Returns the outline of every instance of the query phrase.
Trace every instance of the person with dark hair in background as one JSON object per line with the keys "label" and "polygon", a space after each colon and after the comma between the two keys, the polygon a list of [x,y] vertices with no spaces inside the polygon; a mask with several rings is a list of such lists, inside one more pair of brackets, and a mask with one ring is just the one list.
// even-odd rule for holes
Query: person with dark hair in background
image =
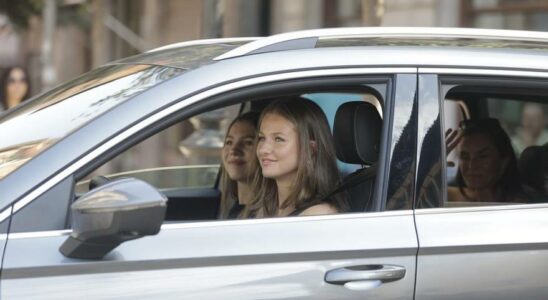
{"label": "person with dark hair in background", "polygon": [[497,119],[487,118],[485,119],[475,119],[462,121],[460,135],[448,133],[448,137],[454,141],[448,142],[447,153],[451,151],[458,142],[458,148],[459,166],[457,174],[457,181],[458,187],[448,187],[448,201],[488,202],[524,202],[517,162],[510,139],[500,124]]}
{"label": "person with dark hair in background", "polygon": [[260,174],[256,175],[253,187],[254,200],[246,212],[245,216],[266,217],[273,217],[334,214],[347,210],[346,199],[340,194],[324,198],[341,182],[336,162],[334,142],[327,119],[320,107],[310,100],[299,97],[289,97],[274,101],[263,110],[259,122],[259,130],[257,142],[257,156],[261,165]]}
{"label": "person with dark hair in background", "polygon": [[259,117],[259,112],[247,112],[234,119],[229,126],[227,132],[222,150],[222,161],[220,186],[221,190],[221,203],[219,219],[233,219],[238,217],[245,206],[249,202],[252,197],[251,192],[251,185],[255,171],[258,167],[258,162],[255,152],[257,124]]}
{"label": "person with dark hair in background", "polygon": [[23,68],[17,66],[8,68],[3,74],[1,78],[0,97],[1,110],[7,110],[15,106],[28,99],[30,95],[30,83],[27,71]]}

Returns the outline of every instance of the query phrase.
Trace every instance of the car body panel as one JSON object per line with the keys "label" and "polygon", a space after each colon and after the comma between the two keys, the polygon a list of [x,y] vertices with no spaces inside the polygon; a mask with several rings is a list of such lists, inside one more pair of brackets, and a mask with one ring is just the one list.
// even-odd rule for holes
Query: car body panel
{"label": "car body panel", "polygon": [[[165,225],[158,235],[122,244],[100,261],[71,259],[62,256],[58,249],[69,232],[37,233],[35,237],[30,234],[14,234],[10,236],[9,246],[5,256],[1,295],[4,299],[58,299],[69,295],[92,299],[148,299],[152,298],[173,299],[310,299],[362,299],[369,296],[378,299],[413,299],[414,270],[417,247],[412,211],[393,212],[314,217],[300,217],[264,220],[231,221]],[[349,266],[371,265],[372,264],[393,264],[405,267],[406,273],[403,279],[382,284],[379,288],[366,291],[352,291],[340,285],[326,284],[323,279],[328,270]]]}
{"label": "car body panel", "polygon": [[547,275],[548,261],[548,205],[523,205],[521,206],[503,206],[484,208],[459,208],[422,210],[416,212],[416,223],[420,246],[417,264],[417,276],[416,299],[546,299],[548,295]]}
{"label": "car body panel", "polygon": [[419,119],[421,124],[418,138],[419,164],[418,173],[422,174],[417,180],[415,220],[420,247],[417,260],[417,278],[415,299],[546,299],[548,295],[548,287],[546,283],[548,276],[548,235],[545,234],[548,229],[548,204],[501,205],[501,203],[475,203],[486,207],[448,208],[435,208],[459,202],[447,202],[445,191],[438,187],[447,185],[445,176],[438,172],[441,163],[445,163],[445,148],[441,146],[445,141],[442,134],[445,130],[440,124],[442,102],[445,95],[440,95],[440,81],[437,74],[446,74],[466,76],[478,76],[517,78],[546,77],[546,73],[510,70],[464,69],[460,68],[430,69],[419,68]]}
{"label": "car body panel", "polygon": [[417,115],[416,111],[417,101],[416,92],[417,82],[417,78],[416,74],[399,74],[396,78],[396,85],[395,89],[394,100],[387,105],[387,111],[391,112],[387,117],[389,121],[387,126],[391,136],[390,145],[387,149],[382,149],[381,157],[387,155],[386,163],[379,172],[378,176],[382,178],[388,183],[381,197],[382,201],[379,210],[392,210],[411,209],[413,204],[413,189],[414,185],[416,161],[414,156],[415,152]]}

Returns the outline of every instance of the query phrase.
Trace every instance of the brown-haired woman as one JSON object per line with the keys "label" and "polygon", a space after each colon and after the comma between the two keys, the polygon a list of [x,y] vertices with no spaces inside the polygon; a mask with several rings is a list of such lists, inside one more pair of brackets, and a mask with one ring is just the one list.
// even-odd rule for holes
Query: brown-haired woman
{"label": "brown-haired woman", "polygon": [[10,67],[5,71],[0,80],[0,101],[1,105],[0,110],[7,110],[13,107],[26,100],[30,95],[30,83],[27,72],[24,68],[20,67]]}
{"label": "brown-haired woman", "polygon": [[259,118],[259,112],[247,112],[234,119],[229,126],[227,132],[222,150],[222,157],[221,180],[220,184],[221,190],[221,207],[219,217],[222,219],[230,219],[237,218],[245,206],[251,199],[251,186],[255,170],[259,167],[255,153],[257,123]]}
{"label": "brown-haired woman", "polygon": [[342,195],[336,195],[324,200],[325,195],[329,194],[340,181],[339,173],[336,163],[334,145],[328,122],[320,107],[310,100],[298,97],[292,97],[275,101],[265,108],[260,117],[257,147],[257,154],[261,167],[261,172],[256,178],[253,188],[254,200],[244,215],[260,217],[333,214],[345,210],[347,205]]}
{"label": "brown-haired woman", "polygon": [[456,133],[451,134],[451,141],[447,151],[449,153],[458,142],[459,167],[457,174],[457,181],[458,187],[448,187],[448,201],[495,202],[524,202],[523,192],[516,160],[510,139],[496,118],[464,120],[461,124],[462,129],[458,137]]}

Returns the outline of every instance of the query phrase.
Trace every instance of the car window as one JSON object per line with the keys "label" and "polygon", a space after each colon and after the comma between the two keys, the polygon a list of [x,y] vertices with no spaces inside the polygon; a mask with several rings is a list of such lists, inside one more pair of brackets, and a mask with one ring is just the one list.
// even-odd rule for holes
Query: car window
{"label": "car window", "polygon": [[445,207],[457,207],[547,203],[548,199],[547,189],[548,185],[548,130],[547,125],[548,119],[544,87],[540,84],[536,89],[526,80],[493,80],[479,79],[475,82],[463,79],[463,83],[450,88],[443,99],[445,126],[445,150],[447,157],[442,166],[446,176],[446,199],[437,205]]}
{"label": "car window", "polygon": [[181,188],[197,188],[214,187],[217,179],[221,160],[221,151],[224,141],[224,135],[229,122],[236,117],[242,105],[234,105],[229,107],[200,114],[176,124],[138,144],[122,153],[87,176],[76,184],[76,193],[81,194],[88,191],[90,182],[93,178],[100,175],[113,179],[125,177],[134,177],[145,181],[161,190]]}
{"label": "car window", "polygon": [[[146,181],[165,194],[168,199],[167,221],[181,221],[211,219],[216,219],[219,214],[221,198],[221,152],[228,126],[236,117],[249,111],[260,113],[263,108],[276,99],[276,96],[237,104],[202,113],[186,120],[182,120],[126,150],[77,182],[75,191],[77,197],[89,191],[91,186],[101,183],[104,178],[111,180],[124,177],[133,177]],[[337,111],[342,105],[350,103],[366,103],[379,119],[375,134],[379,139],[382,126],[383,101],[377,93],[362,92],[320,92],[304,93],[296,96],[311,100],[319,106],[329,122],[330,136],[333,131]],[[373,197],[374,176],[372,176],[367,186],[353,186],[341,192],[347,200],[347,211],[356,212],[366,210]],[[342,178],[369,165],[357,163],[346,163],[338,157],[338,177]],[[377,161],[380,139],[375,146],[376,152],[371,160]],[[348,144],[344,146],[351,149],[352,145]]]}

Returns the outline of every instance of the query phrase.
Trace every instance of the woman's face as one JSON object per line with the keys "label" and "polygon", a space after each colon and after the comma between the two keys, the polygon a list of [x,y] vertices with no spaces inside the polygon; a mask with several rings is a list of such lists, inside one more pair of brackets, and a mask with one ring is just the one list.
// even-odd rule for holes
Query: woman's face
{"label": "woman's face", "polygon": [[460,144],[459,161],[459,167],[465,183],[467,187],[475,190],[490,189],[495,187],[503,172],[508,162],[501,157],[500,153],[490,138],[482,134],[473,134],[463,137]]}
{"label": "woman's face", "polygon": [[257,148],[257,154],[262,170],[263,177],[275,179],[277,181],[292,182],[297,173],[299,157],[299,138],[297,130],[292,122],[277,114],[269,113],[264,116],[260,125]]}
{"label": "woman's face", "polygon": [[222,159],[223,165],[229,176],[233,180],[247,182],[251,177],[252,173],[253,161],[255,158],[255,129],[253,125],[245,121],[236,121],[231,127],[226,137],[222,151]]}
{"label": "woman's face", "polygon": [[11,103],[17,104],[20,103],[27,92],[28,86],[26,81],[27,79],[23,70],[19,68],[15,68],[11,70],[7,80],[6,95],[8,99],[14,99],[15,101]]}

